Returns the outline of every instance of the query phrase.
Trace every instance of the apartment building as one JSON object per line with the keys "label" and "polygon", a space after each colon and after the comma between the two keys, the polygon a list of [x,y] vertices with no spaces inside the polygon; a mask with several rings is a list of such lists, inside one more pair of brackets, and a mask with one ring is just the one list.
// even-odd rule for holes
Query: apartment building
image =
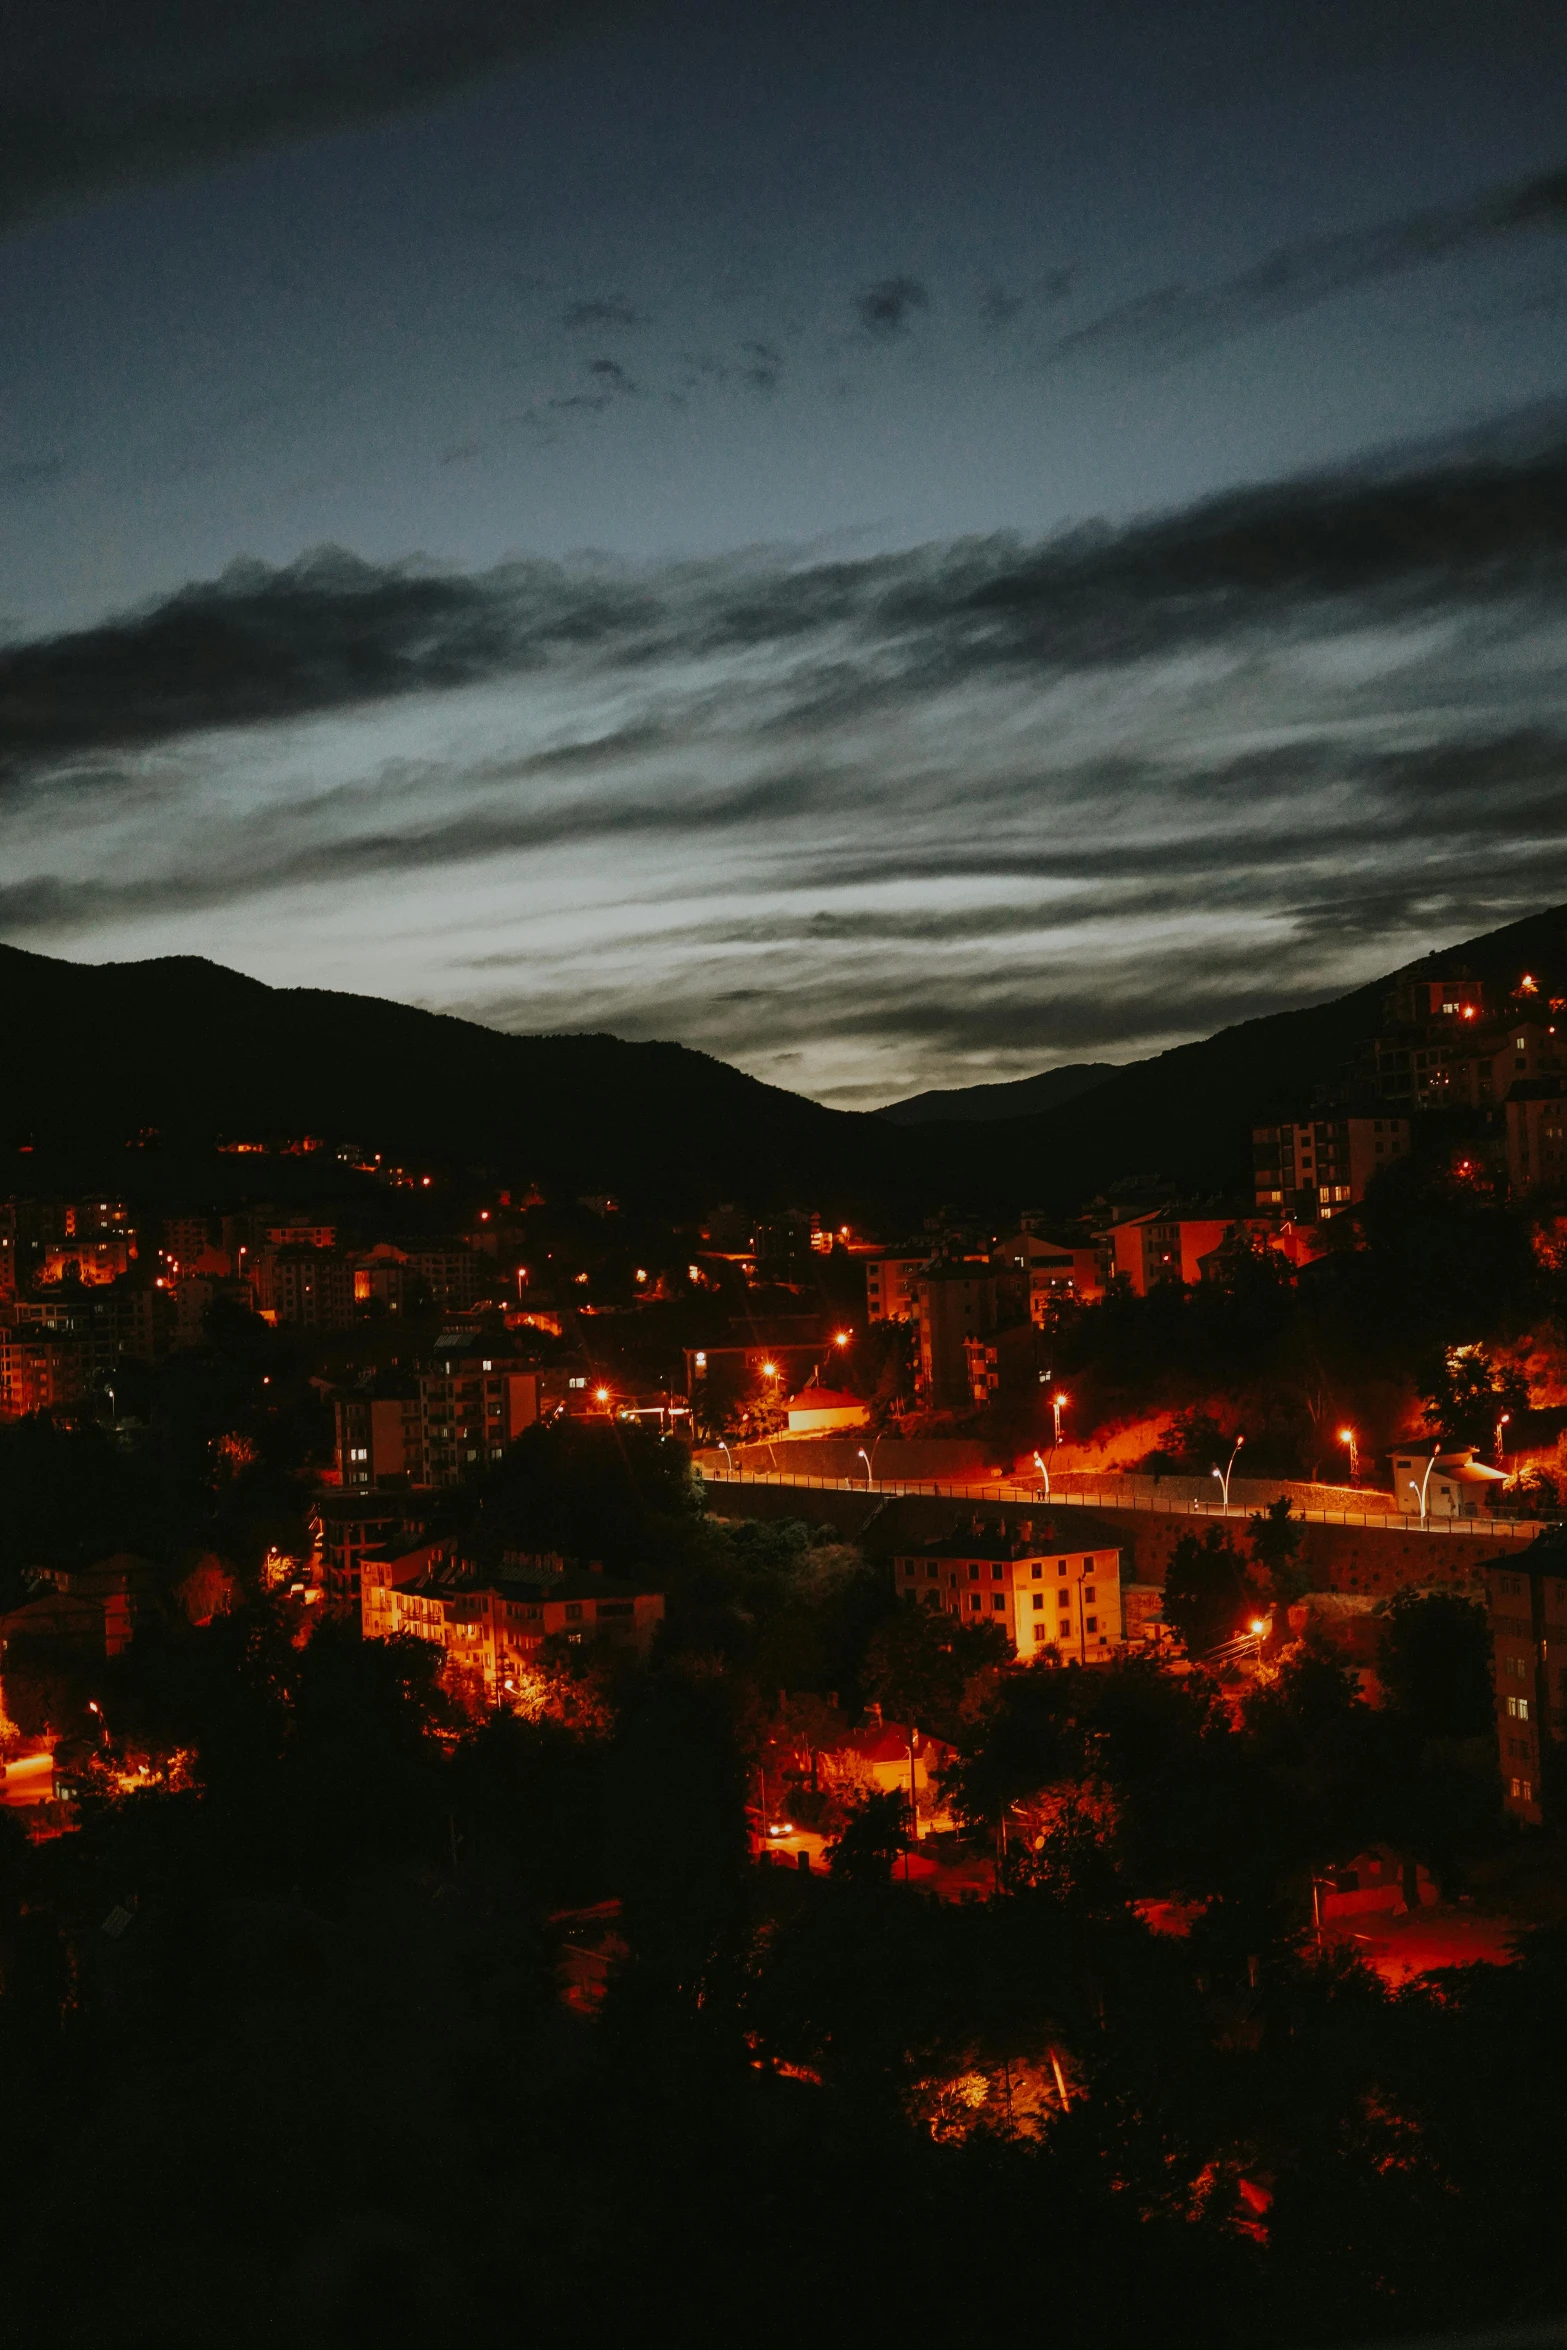
{"label": "apartment building", "polygon": [[1541,1536],[1515,1558],[1487,1567],[1487,1601],[1492,1650],[1498,1749],[1505,1807],[1515,1818],[1532,1825],[1542,1825],[1547,1815],[1547,1753],[1567,1736],[1567,1530],[1557,1528]]}
{"label": "apartment building", "polygon": [[1090,1302],[1104,1295],[1104,1253],[1101,1244],[1054,1241],[1034,1230],[1026,1229],[997,1244],[992,1257],[997,1266],[1021,1275],[1027,1284],[1029,1318],[1037,1326],[1044,1327],[1064,1306],[1076,1302]]}
{"label": "apartment building", "polygon": [[989,1621],[1003,1628],[1020,1662],[1039,1658],[1086,1663],[1107,1662],[1123,1639],[1119,1545],[1109,1539],[1109,1530],[1089,1519],[1074,1524],[1072,1543],[1066,1544],[1052,1522],[1029,1519],[987,1521],[977,1515],[966,1524],[894,1559],[897,1592],[975,1623]]}
{"label": "apartment building", "polygon": [[1331,1114],[1321,1118],[1252,1128],[1255,1200],[1258,1210],[1273,1210],[1297,1217],[1325,1220],[1362,1200],[1373,1176],[1410,1150],[1411,1128],[1407,1116],[1387,1114],[1378,1116]]}
{"label": "apartment building", "polygon": [[1511,1089],[1506,1104],[1508,1183],[1518,1193],[1567,1187],[1567,1077],[1553,1075],[1519,1080]]}
{"label": "apartment building", "polygon": [[872,1322],[909,1322],[917,1317],[917,1293],[919,1276],[930,1261],[931,1251],[926,1248],[893,1252],[864,1259],[868,1319]]}
{"label": "apartment building", "polygon": [[439,1546],[420,1545],[395,1554],[364,1556],[361,1567],[361,1623],[365,1638],[417,1637],[443,1649],[447,1677],[472,1703],[490,1706],[524,1703],[527,1683],[546,1641],[615,1647],[647,1655],[664,1612],[664,1596],[636,1581],[609,1576],[597,1567],[527,1575],[481,1573],[439,1553]]}

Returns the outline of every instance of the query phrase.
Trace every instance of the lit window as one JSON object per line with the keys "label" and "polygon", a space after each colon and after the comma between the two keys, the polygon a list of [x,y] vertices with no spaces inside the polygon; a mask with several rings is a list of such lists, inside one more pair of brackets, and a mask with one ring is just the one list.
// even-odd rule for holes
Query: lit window
{"label": "lit window", "polygon": [[1519,1782],[1522,1799],[1527,1802],[1532,1800],[1532,1780],[1525,1778]]}

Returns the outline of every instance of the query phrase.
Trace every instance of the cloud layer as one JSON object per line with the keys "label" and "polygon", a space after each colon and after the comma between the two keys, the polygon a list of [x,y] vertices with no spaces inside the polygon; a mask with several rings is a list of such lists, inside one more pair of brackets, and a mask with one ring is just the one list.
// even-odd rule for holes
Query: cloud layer
{"label": "cloud layer", "polygon": [[0,655],[0,935],[87,958],[196,948],[271,977],[362,987],[523,1027],[599,1026],[696,1042],[800,1089],[855,1104],[1094,1054],[1112,1059],[1347,985],[1418,950],[1567,893],[1567,417],[1552,411],[1408,469],[1373,467],[1231,496],[1125,530],[944,543],[854,562],[778,553],[651,567],[514,563],[472,576],[320,553],[282,571],[247,565],[105,627]]}

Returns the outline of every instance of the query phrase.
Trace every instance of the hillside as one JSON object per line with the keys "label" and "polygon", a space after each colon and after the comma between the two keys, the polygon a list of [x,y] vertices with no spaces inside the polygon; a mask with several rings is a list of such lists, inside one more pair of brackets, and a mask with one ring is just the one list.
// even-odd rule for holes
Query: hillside
{"label": "hillside", "polygon": [[[165,1150],[208,1151],[216,1141],[322,1137],[379,1151],[408,1165],[486,1164],[504,1181],[537,1181],[550,1193],[607,1190],[654,1211],[688,1215],[730,1198],[756,1210],[794,1205],[893,1224],[943,1200],[1002,1215],[1033,1204],[1064,1214],[1119,1181],[1141,1179],[1180,1192],[1249,1195],[1251,1123],[1309,1110],[1315,1085],[1331,1082],[1377,1024],[1390,974],[1329,1002],[1248,1022],[1105,1075],[1090,1089],[1030,1115],[977,1119],[943,1107],[921,1123],[827,1109],[674,1043],[631,1044],[605,1035],[516,1036],[383,1000],[311,989],[276,989],[195,957],[92,967],[0,946],[0,1149],[70,1154],[109,1182],[130,1138],[154,1128]],[[1554,908],[1426,957],[1432,972],[1460,967],[1508,988],[1527,967],[1567,992],[1567,908]]]}
{"label": "hillside", "polygon": [[1118,1073],[1116,1064],[1089,1063],[1060,1066],[1020,1080],[979,1084],[970,1087],[932,1090],[881,1107],[874,1114],[888,1123],[904,1126],[943,1122],[984,1123],[1054,1110],[1098,1087]]}
{"label": "hillside", "polygon": [[[988,1174],[997,1194],[1063,1211],[1118,1181],[1148,1176],[1157,1187],[1246,1199],[1251,1190],[1251,1124],[1311,1112],[1314,1086],[1333,1083],[1360,1043],[1379,1029],[1381,1000],[1395,974],[1390,973],[1344,995],[1312,1007],[1252,1020],[1122,1069],[1090,1094],[1056,1112],[986,1125],[982,1137]],[[1540,977],[1543,991],[1567,992],[1567,907],[1558,906],[1443,949],[1399,969],[1436,975],[1464,970],[1505,991],[1528,969]],[[935,1151],[950,1146],[951,1127],[930,1125],[904,1131]]]}
{"label": "hillside", "polygon": [[829,1110],[676,1044],[624,1042],[606,1035],[507,1036],[470,1022],[372,998],[311,989],[276,989],[196,957],[90,967],[0,946],[0,1146],[114,1159],[140,1130],[155,1128],[164,1150],[203,1149],[218,1140],[316,1137],[356,1143],[408,1164],[490,1163],[507,1179],[539,1181],[547,1191],[609,1191],[676,1214],[732,1198],[759,1207],[805,1202],[847,1212],[897,1186],[898,1141],[871,1117]]}

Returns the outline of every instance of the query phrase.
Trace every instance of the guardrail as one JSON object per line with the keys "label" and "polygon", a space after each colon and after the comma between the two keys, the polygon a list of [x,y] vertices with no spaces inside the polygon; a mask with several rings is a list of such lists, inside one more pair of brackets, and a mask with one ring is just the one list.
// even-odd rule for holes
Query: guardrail
{"label": "guardrail", "polygon": [[[1257,1512],[1247,1504],[1225,1506],[1098,1490],[1047,1494],[1037,1487],[1009,1482],[968,1485],[823,1477],[777,1471],[726,1472],[704,1468],[701,1472],[710,1484],[754,1485],[867,1494],[884,1497],[919,1496],[974,1502],[1025,1503],[1036,1509],[1085,1508],[1177,1516],[1247,1520]],[[1510,1541],[1533,1540],[1554,1522],[1461,1516],[1424,1518],[1395,1512],[1361,1513],[1303,1510],[1293,1513],[1302,1523],[1360,1527],[1368,1530],[1436,1535],[1469,1536]]]}

